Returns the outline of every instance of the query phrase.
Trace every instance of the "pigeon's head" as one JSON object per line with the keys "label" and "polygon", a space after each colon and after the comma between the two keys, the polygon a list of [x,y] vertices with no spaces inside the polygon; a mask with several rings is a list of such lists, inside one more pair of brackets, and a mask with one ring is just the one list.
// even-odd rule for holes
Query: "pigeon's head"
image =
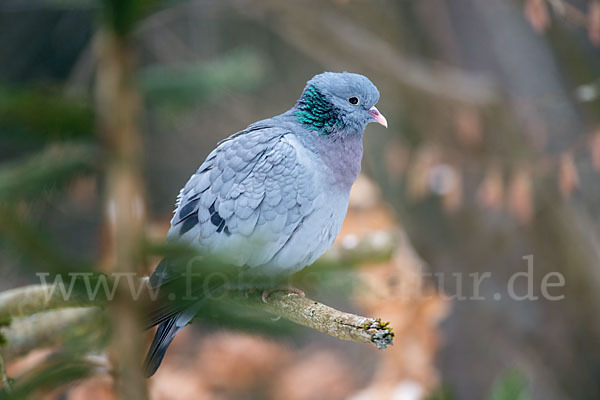
{"label": "pigeon's head", "polygon": [[323,135],[328,135],[334,132],[353,132],[362,133],[366,125],[371,122],[376,122],[387,127],[387,122],[385,118],[378,110],[375,105],[379,99],[379,92],[373,83],[363,75],[345,72],[341,73],[325,72],[314,77],[308,82],[296,107],[296,115],[299,121],[310,129],[316,130]]}

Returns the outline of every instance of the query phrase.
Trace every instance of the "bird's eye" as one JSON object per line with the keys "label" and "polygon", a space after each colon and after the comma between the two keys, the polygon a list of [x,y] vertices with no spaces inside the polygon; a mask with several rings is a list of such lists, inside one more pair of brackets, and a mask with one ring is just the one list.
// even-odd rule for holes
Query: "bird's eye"
{"label": "bird's eye", "polygon": [[350,104],[355,105],[359,104],[359,99],[356,97],[350,97],[348,100]]}

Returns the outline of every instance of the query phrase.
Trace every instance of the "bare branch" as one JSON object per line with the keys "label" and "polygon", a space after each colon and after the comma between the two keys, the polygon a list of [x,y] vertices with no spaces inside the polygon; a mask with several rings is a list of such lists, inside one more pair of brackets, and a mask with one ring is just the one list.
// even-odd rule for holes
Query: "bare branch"
{"label": "bare branch", "polygon": [[382,350],[393,343],[394,333],[388,323],[384,323],[380,319],[370,318],[343,312],[306,297],[301,297],[295,294],[277,291],[271,294],[265,303],[260,297],[253,296],[239,301],[243,304],[262,310],[304,326],[343,340],[365,343],[371,343]]}
{"label": "bare branch", "polygon": [[[97,334],[100,323],[100,309],[96,307],[87,307],[83,308],[65,308],[40,312],[30,316],[14,318],[10,324],[0,328],[0,355],[4,360],[9,361],[25,354],[36,348],[41,348],[59,346],[70,342],[75,336],[80,337],[86,335]],[[23,296],[30,291],[23,291]],[[14,297],[18,302],[22,300]]]}
{"label": "bare branch", "polygon": [[60,291],[51,294],[50,287],[42,285],[32,285],[10,290],[0,293],[0,320],[7,324],[13,319],[29,316],[45,310],[72,307],[85,303],[72,300],[67,300],[62,296]]}
{"label": "bare branch", "polygon": [[[69,302],[63,300],[61,291],[55,291],[49,301],[41,301],[47,289],[40,285],[20,288],[1,294],[0,315],[4,321],[9,321],[6,326],[0,327],[0,353],[7,361],[25,354],[35,348],[61,345],[68,340],[70,332],[92,332],[91,327],[96,326],[101,319],[101,310],[96,307],[64,308],[69,306]],[[382,349],[392,344],[394,335],[391,327],[379,319],[366,317],[343,312],[308,298],[281,292],[273,292],[264,303],[259,296],[246,297],[241,293],[233,298],[237,303],[267,312],[340,339],[364,343],[371,343]]]}

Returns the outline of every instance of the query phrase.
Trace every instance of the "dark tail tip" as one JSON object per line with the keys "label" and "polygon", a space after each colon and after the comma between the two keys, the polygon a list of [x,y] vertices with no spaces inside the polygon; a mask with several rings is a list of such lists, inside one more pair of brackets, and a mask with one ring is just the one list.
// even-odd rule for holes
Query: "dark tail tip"
{"label": "dark tail tip", "polygon": [[175,323],[178,317],[177,315],[163,322],[159,325],[144,362],[144,366],[145,376],[148,378],[154,375],[161,364],[168,347],[181,327],[178,327]]}
{"label": "dark tail tip", "polygon": [[156,372],[160,366],[166,352],[166,347],[162,350],[152,354],[148,353],[148,354],[144,362],[144,369],[145,377],[148,378],[152,377]]}

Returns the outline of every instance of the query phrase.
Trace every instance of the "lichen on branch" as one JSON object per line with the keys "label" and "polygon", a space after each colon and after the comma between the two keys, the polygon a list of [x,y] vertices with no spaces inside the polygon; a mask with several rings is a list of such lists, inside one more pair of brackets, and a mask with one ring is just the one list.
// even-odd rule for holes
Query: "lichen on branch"
{"label": "lichen on branch", "polygon": [[340,339],[364,343],[373,343],[377,348],[384,349],[393,343],[394,332],[388,323],[382,323],[380,319],[365,317],[340,311],[306,297],[301,297],[293,293],[288,293],[284,291],[278,291],[271,294],[264,303],[260,297],[249,297],[238,300],[242,304],[246,304],[307,327]]}

